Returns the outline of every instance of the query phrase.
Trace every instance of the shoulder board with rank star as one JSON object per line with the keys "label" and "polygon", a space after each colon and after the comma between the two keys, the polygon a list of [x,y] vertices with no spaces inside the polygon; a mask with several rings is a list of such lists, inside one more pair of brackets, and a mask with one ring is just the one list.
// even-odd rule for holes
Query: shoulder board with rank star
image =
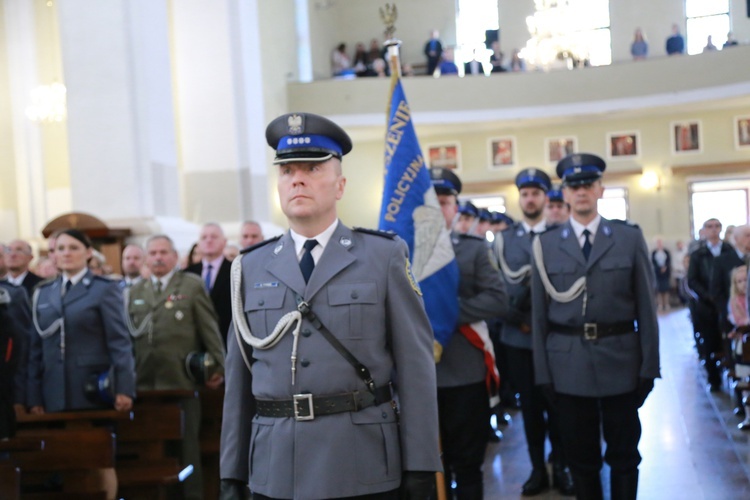
{"label": "shoulder board with rank star", "polygon": [[483,241],[486,239],[482,237],[477,235],[463,233],[459,233],[459,238],[469,239],[473,239]]}
{"label": "shoulder board with rank star", "polygon": [[391,239],[395,239],[397,235],[394,231],[385,231],[373,229],[358,227],[353,227],[352,230],[362,233],[369,234],[386,238]]}
{"label": "shoulder board with rank star", "polygon": [[277,236],[267,239],[256,244],[246,248],[240,251],[240,254],[245,254],[264,246],[272,242],[274,242],[278,240],[283,236],[281,235],[277,235]]}
{"label": "shoulder board with rank star", "polygon": [[635,223],[627,220],[613,219],[609,219],[610,222],[628,226],[636,228],[640,227]]}

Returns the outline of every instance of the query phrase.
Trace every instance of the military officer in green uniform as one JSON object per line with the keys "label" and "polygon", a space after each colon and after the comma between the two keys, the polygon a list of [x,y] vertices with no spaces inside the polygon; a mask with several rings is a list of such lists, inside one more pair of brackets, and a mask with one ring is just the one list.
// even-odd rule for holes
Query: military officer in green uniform
{"label": "military officer in green uniform", "polygon": [[[178,256],[171,239],[163,234],[148,239],[146,250],[146,263],[152,274],[151,279],[141,281],[130,289],[128,301],[129,322],[136,358],[137,390],[196,390],[195,378],[186,367],[186,360],[191,353],[207,353],[214,365],[212,373],[207,374],[205,385],[215,390],[223,383],[224,361],[223,345],[218,326],[217,317],[200,277],[192,274],[176,272]],[[200,406],[198,399],[185,400],[185,424],[182,459],[184,465],[192,464],[194,468],[193,474],[185,481],[185,498],[202,498],[202,485],[199,442]]]}

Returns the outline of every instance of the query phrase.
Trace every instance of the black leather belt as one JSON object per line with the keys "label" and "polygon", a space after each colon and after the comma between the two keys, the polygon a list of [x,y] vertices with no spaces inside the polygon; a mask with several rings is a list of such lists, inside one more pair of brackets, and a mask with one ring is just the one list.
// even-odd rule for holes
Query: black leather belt
{"label": "black leather belt", "polygon": [[576,326],[563,325],[554,323],[549,323],[549,332],[559,333],[567,335],[582,336],[587,340],[594,340],[605,337],[630,333],[636,331],[635,323],[632,321],[626,321],[615,323],[585,323],[584,325]]}
{"label": "black leather belt", "polygon": [[298,421],[312,420],[318,416],[347,412],[355,412],[371,406],[378,405],[392,400],[391,385],[375,388],[374,392],[362,391],[323,396],[315,396],[311,394],[296,394],[291,399],[275,400],[256,400],[256,413],[260,416],[274,417],[278,418],[291,417]]}

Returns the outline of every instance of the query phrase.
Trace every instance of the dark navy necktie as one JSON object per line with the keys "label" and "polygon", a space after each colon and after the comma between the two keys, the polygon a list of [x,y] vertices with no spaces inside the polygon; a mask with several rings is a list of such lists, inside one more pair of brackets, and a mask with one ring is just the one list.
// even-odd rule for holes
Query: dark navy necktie
{"label": "dark navy necktie", "polygon": [[211,290],[212,270],[212,265],[208,263],[206,275],[204,281],[205,287],[208,292],[212,291]]}
{"label": "dark navy necktie", "polygon": [[65,284],[65,294],[67,294],[70,290],[73,285],[72,281],[68,280]]}
{"label": "dark navy necktie", "polygon": [[305,250],[300,261],[300,268],[303,276],[306,283],[308,282],[311,275],[315,266],[314,260],[311,252],[314,247],[318,244],[317,240],[312,239],[305,242],[303,246]]}
{"label": "dark navy necktie", "polygon": [[589,257],[592,249],[592,244],[590,238],[591,232],[587,229],[583,230],[584,239],[584,243],[582,249],[583,255],[587,261]]}

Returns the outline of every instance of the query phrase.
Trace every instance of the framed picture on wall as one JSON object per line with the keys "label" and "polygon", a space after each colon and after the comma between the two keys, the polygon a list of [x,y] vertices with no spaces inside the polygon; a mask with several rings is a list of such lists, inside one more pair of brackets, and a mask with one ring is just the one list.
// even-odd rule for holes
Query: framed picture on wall
{"label": "framed picture on wall", "polygon": [[734,129],[735,137],[735,147],[738,149],[750,149],[750,116],[737,116],[735,119]]}
{"label": "framed picture on wall", "polygon": [[440,167],[458,171],[461,167],[460,160],[460,146],[458,142],[450,142],[452,143],[434,144],[430,144],[426,145],[427,155],[427,160],[429,168],[436,167]]}
{"label": "framed picture on wall", "polygon": [[701,125],[699,120],[685,120],[687,121],[673,122],[670,125],[670,129],[672,148],[672,154],[693,154],[702,152]]}
{"label": "framed picture on wall", "polygon": [[640,150],[641,146],[640,139],[640,133],[637,131],[627,131],[625,132],[612,132],[607,134],[607,158],[611,160],[616,160],[635,159],[640,157]]}
{"label": "framed picture on wall", "polygon": [[517,158],[516,141],[515,137],[509,136],[503,137],[496,137],[488,139],[488,148],[490,169],[503,169],[507,167],[515,167],[517,164]]}
{"label": "framed picture on wall", "polygon": [[547,163],[555,164],[566,156],[577,151],[577,138],[573,136],[567,136],[565,137],[545,138],[545,156]]}

